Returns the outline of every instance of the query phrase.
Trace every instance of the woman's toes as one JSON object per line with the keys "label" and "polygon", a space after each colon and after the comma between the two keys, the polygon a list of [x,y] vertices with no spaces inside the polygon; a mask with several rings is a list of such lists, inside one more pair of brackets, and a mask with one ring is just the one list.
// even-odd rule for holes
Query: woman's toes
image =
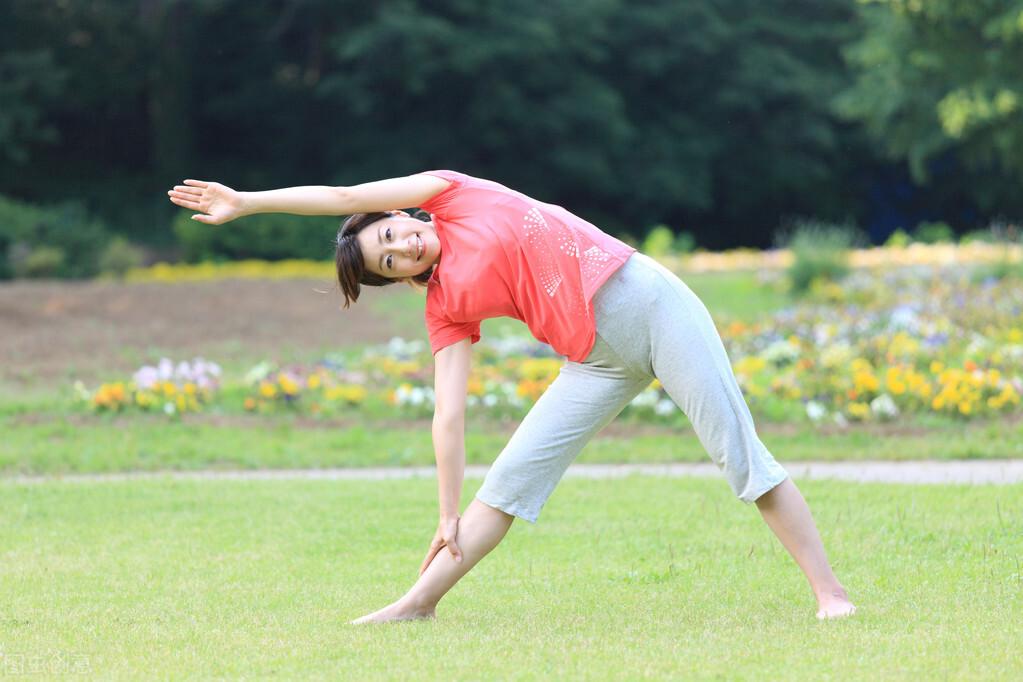
{"label": "woman's toes", "polygon": [[845,617],[854,614],[856,610],[855,606],[848,602],[837,604],[830,604],[820,609],[817,613],[817,618],[821,620]]}

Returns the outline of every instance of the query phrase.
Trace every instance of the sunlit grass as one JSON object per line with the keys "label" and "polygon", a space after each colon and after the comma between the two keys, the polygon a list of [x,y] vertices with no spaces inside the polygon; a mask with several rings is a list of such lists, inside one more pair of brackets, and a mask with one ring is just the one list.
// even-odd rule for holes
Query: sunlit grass
{"label": "sunlit grass", "polygon": [[[819,522],[831,560],[860,610],[852,619],[818,623],[807,583],[752,508],[734,499],[724,482],[635,477],[608,481],[564,480],[534,526],[516,521],[505,541],[440,603],[437,622],[361,627],[346,622],[396,599],[410,586],[436,524],[436,489],[434,480],[373,482],[315,481],[144,481],[103,483],[2,484],[0,588],[4,672],[27,657],[65,654],[102,679],[253,677],[356,679],[920,679],[1016,679],[1023,675],[1019,615],[1023,602],[1023,488],[1009,487],[882,486],[810,482],[800,484]],[[468,480],[463,501],[469,501],[480,481]]]}

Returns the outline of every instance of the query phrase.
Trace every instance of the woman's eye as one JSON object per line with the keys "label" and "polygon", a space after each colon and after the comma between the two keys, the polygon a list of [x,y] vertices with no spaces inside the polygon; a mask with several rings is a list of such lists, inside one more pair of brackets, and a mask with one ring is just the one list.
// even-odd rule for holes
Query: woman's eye
{"label": "woman's eye", "polygon": [[392,267],[391,260],[392,262],[392,257],[388,255],[386,263],[388,268],[390,269]]}
{"label": "woman's eye", "polygon": [[388,227],[385,232],[385,236],[388,241],[390,241],[391,237],[391,231]]}

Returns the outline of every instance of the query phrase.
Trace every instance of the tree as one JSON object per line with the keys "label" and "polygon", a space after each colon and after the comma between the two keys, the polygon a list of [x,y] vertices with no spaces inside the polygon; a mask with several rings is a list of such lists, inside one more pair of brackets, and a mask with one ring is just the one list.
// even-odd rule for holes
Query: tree
{"label": "tree", "polygon": [[862,123],[890,158],[907,161],[917,183],[929,183],[942,168],[963,166],[970,174],[956,174],[960,187],[965,184],[979,204],[988,211],[1020,209],[1018,185],[1023,169],[1023,72],[1018,68],[1023,61],[1023,0],[860,0],[867,32],[847,52],[847,58],[856,75],[855,82],[835,99],[836,110],[847,119]]}

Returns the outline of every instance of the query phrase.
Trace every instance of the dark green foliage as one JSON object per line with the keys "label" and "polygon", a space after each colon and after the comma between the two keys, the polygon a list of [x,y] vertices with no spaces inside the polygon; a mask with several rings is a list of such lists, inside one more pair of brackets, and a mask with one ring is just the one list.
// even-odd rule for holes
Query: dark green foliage
{"label": "dark green foliage", "polygon": [[340,226],[340,220],[328,217],[299,216],[284,214],[261,214],[245,217],[220,226],[210,226],[191,219],[192,212],[179,212],[174,221],[174,231],[184,250],[184,256],[187,261],[249,259],[280,260],[290,258],[304,258],[318,260],[329,260],[333,258],[337,232]]}
{"label": "dark green foliage", "polygon": [[889,0],[861,4],[866,30],[846,54],[856,76],[855,84],[834,100],[839,114],[864,125],[883,153],[908,164],[916,180],[929,182],[955,159],[966,165],[966,170],[954,174],[954,191],[965,191],[986,211],[1023,211],[1019,182],[1023,169],[1023,88],[1018,71],[1023,58],[1023,0],[927,0],[923,2]]}
{"label": "dark green foliage", "polygon": [[918,242],[930,244],[941,243],[947,243],[955,241],[955,235],[951,227],[946,223],[942,221],[935,222],[923,222],[919,223],[913,233],[913,239]]}
{"label": "dark green foliage", "polygon": [[[934,216],[967,229],[995,215],[1019,215],[1023,142],[1018,77],[1021,0],[929,0],[919,5],[896,0],[863,4],[852,0],[517,0],[243,1],[7,0],[0,35],[0,181],[4,193],[36,203],[75,200],[120,234],[153,248],[170,246],[175,212],[164,191],[187,177],[217,180],[243,191],[309,184],[352,184],[434,168],[451,168],[494,179],[571,210],[615,235],[640,234],[650,224],[684,225],[702,247],[765,246],[784,215],[816,215],[823,220],[866,219],[880,178],[900,176],[903,162],[935,183],[911,217]],[[194,253],[280,252],[289,237],[257,238],[255,242],[211,247],[195,236],[187,247]]]}
{"label": "dark green foliage", "polygon": [[99,258],[111,236],[102,222],[88,214],[80,204],[70,202],[48,207],[40,207],[0,197],[0,245],[5,247],[0,254],[0,272],[8,276],[38,276],[74,278],[84,278],[96,275],[99,271]]}

